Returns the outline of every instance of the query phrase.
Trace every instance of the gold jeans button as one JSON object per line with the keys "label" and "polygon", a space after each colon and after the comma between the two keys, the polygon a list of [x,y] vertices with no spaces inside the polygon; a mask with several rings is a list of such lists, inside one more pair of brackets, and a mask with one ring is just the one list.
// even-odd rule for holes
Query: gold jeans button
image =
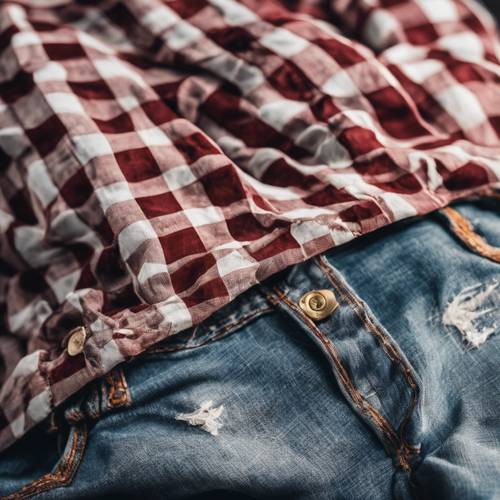
{"label": "gold jeans button", "polygon": [[299,302],[299,305],[303,312],[310,318],[317,321],[324,319],[334,312],[334,310],[338,307],[338,303],[333,292],[329,290],[315,290],[307,293],[302,296]]}
{"label": "gold jeans button", "polygon": [[71,331],[67,347],[67,351],[70,356],[75,356],[81,353],[83,350],[87,335],[84,327],[80,326],[81,327],[77,327]]}

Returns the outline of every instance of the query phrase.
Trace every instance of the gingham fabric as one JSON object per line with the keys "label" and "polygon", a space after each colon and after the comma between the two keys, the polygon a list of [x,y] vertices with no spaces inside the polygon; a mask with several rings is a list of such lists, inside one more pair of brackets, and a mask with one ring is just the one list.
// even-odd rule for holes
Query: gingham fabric
{"label": "gingham fabric", "polygon": [[[0,3],[0,306],[2,314],[0,341],[0,449],[8,446],[85,384],[163,339],[197,324],[242,292],[280,270],[395,221],[433,211],[460,197],[484,194],[500,185],[500,70],[495,25],[480,5],[467,0],[311,0],[302,1],[254,0],[133,0],[123,1],[27,0]],[[81,354],[70,357],[66,350],[70,330],[84,325],[88,339]]]}

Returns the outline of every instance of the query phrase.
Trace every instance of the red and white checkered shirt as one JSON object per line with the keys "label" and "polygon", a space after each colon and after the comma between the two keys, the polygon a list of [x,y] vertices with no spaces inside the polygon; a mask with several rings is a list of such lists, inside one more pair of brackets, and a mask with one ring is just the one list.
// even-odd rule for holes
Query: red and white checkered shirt
{"label": "red and white checkered shirt", "polygon": [[[0,449],[7,447],[78,389],[161,340],[198,323],[250,287],[282,269],[390,223],[439,209],[458,197],[486,193],[500,185],[500,69],[498,43],[492,19],[474,0],[241,0],[24,0],[0,2],[0,308],[2,315],[0,338]],[[81,353],[71,356],[66,349],[71,330],[82,325],[87,338]]]}

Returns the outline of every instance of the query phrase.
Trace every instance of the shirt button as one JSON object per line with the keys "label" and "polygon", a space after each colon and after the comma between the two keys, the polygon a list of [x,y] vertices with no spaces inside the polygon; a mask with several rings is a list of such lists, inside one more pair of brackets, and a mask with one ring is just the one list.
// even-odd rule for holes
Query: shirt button
{"label": "shirt button", "polygon": [[69,340],[67,346],[67,351],[70,356],[75,356],[81,353],[83,350],[87,335],[84,327],[80,326],[73,329],[70,333]]}
{"label": "shirt button", "polygon": [[318,321],[324,319],[333,313],[338,306],[338,303],[333,292],[329,290],[315,290],[307,293],[302,296],[299,302],[299,305],[303,312],[311,319]]}

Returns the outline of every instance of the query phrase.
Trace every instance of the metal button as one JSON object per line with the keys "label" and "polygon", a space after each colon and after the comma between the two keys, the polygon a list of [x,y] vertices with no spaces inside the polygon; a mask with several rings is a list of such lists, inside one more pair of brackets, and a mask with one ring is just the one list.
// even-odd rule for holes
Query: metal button
{"label": "metal button", "polygon": [[338,307],[338,303],[333,292],[329,290],[315,290],[307,293],[302,296],[299,302],[299,305],[303,312],[310,318],[317,321],[324,319],[330,315]]}
{"label": "metal button", "polygon": [[84,326],[79,326],[81,327],[77,327],[71,331],[67,346],[67,351],[70,356],[75,356],[81,353],[83,350],[87,335]]}

